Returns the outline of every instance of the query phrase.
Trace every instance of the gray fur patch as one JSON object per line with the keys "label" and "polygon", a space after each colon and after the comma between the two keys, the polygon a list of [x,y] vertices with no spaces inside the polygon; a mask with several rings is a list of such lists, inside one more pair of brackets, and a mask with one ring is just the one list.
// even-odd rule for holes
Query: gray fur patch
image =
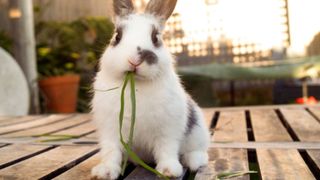
{"label": "gray fur patch", "polygon": [[194,105],[192,101],[192,100],[189,99],[188,102],[188,117],[187,128],[185,133],[186,135],[190,134],[193,128],[197,125],[198,121]]}
{"label": "gray fur patch", "polygon": [[158,58],[156,54],[153,52],[149,50],[143,50],[139,49],[141,50],[137,53],[140,55],[140,59],[143,61],[146,61],[148,65],[156,64],[158,62]]}

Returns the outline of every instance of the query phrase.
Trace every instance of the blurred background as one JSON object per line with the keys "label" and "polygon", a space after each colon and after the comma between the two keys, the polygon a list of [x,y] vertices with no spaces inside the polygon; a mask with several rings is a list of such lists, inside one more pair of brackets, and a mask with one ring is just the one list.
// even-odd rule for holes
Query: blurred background
{"label": "blurred background", "polygon": [[[174,13],[168,21],[163,37],[166,44],[177,59],[177,69],[187,90],[202,107],[240,106],[255,105],[288,104],[317,104],[320,97],[320,21],[319,0],[192,0],[184,1],[180,0]],[[97,68],[98,59],[108,43],[113,33],[112,14],[112,0],[0,0],[0,46],[8,52],[15,58],[25,75],[30,89],[31,112],[35,113],[62,112],[90,112],[90,87]],[[142,12],[149,0],[134,0],[135,7]],[[68,96],[61,98],[61,93]],[[66,80],[61,78],[67,76]]]}

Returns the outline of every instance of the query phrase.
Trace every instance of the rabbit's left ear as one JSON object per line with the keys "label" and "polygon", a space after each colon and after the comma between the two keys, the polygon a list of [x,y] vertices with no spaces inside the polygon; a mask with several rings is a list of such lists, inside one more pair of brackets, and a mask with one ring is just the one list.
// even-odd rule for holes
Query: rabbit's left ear
{"label": "rabbit's left ear", "polygon": [[124,17],[132,13],[133,13],[134,9],[134,8],[133,4],[131,0],[113,0],[113,5],[115,16],[122,17]]}
{"label": "rabbit's left ear", "polygon": [[177,0],[150,0],[150,1],[147,6],[145,11],[147,14],[151,14],[156,16],[165,21],[170,17],[174,10],[177,2]]}

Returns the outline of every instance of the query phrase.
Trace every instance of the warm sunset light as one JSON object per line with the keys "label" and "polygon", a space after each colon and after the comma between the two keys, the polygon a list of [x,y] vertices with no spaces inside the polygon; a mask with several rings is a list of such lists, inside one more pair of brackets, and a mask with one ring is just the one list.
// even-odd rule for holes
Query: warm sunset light
{"label": "warm sunset light", "polygon": [[[287,20],[285,17],[285,0],[244,0],[240,1],[230,0],[213,0],[209,1],[189,0],[188,2],[184,1],[178,1],[176,12],[180,14],[181,24],[185,36],[183,40],[184,43],[197,42],[205,43],[209,39],[216,43],[222,40],[232,40],[234,45],[241,44],[256,44],[257,50],[279,49],[287,47],[290,53],[296,54],[300,54],[304,53],[306,45],[311,41],[313,36],[320,30],[320,21],[315,20],[320,16],[319,12],[316,8],[320,7],[320,1],[314,0],[308,0],[308,2],[303,2],[295,0],[288,0],[289,8],[291,47],[287,41],[288,37],[287,30]],[[179,52],[179,48],[173,51]],[[192,50],[198,47],[191,47]],[[241,49],[235,51],[241,51]]]}

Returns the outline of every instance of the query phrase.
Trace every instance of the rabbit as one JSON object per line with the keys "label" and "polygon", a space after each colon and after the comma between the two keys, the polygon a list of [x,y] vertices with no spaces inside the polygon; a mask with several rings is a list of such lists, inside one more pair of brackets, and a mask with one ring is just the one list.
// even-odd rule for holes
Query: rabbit
{"label": "rabbit", "polygon": [[[147,163],[155,163],[158,171],[168,177],[180,177],[183,172],[183,165],[191,170],[195,171],[208,163],[208,156],[207,152],[210,140],[208,128],[205,124],[204,117],[201,110],[184,89],[174,68],[175,60],[164,44],[161,35],[164,29],[166,20],[170,17],[178,0],[150,0],[143,13],[135,13],[133,3],[129,0],[113,0],[115,32],[110,44],[102,55],[99,63],[100,67],[93,84],[95,90],[104,90],[122,86],[126,73],[135,72],[136,90],[136,121],[132,147],[133,151],[143,160]],[[119,119],[121,88],[106,92],[95,91],[91,102],[93,118],[96,125],[101,149],[101,162],[91,170],[92,178],[103,179],[117,179],[121,172],[121,164],[125,151],[120,143],[119,124]],[[128,139],[131,119],[130,88],[126,88],[124,118],[122,131],[124,139]]]}

